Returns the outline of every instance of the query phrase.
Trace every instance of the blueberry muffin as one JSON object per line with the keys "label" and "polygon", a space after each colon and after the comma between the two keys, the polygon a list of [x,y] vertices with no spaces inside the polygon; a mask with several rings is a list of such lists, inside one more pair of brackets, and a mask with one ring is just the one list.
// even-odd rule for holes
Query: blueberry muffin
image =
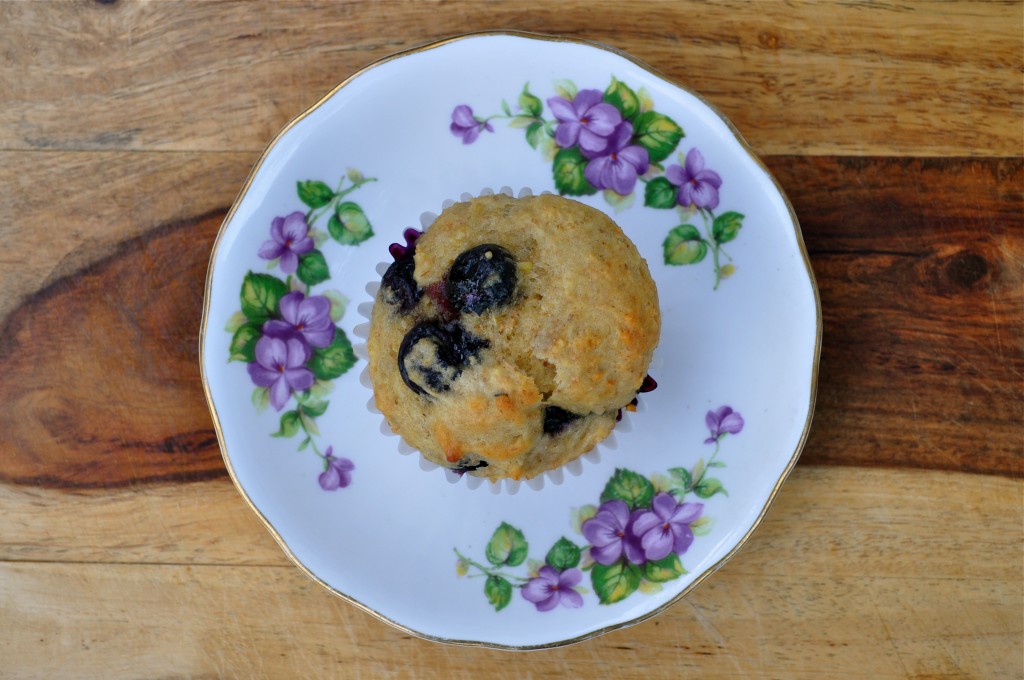
{"label": "blueberry muffin", "polygon": [[408,247],[392,246],[396,260],[384,275],[374,304],[368,347],[376,404],[396,433],[436,464],[488,478],[530,478],[575,459],[612,432],[619,411],[633,400],[642,384],[661,330],[657,291],[644,260],[618,226],[602,212],[568,199],[549,195],[521,198],[494,195],[456,204],[445,210],[422,236],[407,232]]}

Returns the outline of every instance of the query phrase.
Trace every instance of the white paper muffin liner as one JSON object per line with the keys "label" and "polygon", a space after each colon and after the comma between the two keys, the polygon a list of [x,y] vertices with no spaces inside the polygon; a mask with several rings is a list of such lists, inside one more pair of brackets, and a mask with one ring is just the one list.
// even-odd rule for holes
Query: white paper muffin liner
{"label": "white paper muffin liner", "polygon": [[[541,491],[549,485],[560,486],[565,480],[567,473],[574,477],[583,474],[585,466],[600,463],[604,455],[609,455],[618,449],[616,434],[629,432],[633,430],[632,415],[645,413],[644,399],[639,399],[636,410],[632,412],[623,408],[621,418],[607,437],[596,444],[593,449],[558,467],[526,480],[503,479],[492,480],[467,473],[460,473],[429,461],[392,429],[381,411],[376,407],[375,398],[372,394],[373,386],[369,371],[367,342],[375,297],[380,286],[380,279],[367,282],[365,291],[369,299],[358,304],[357,312],[365,320],[354,327],[353,334],[359,340],[353,344],[354,353],[364,361],[359,378],[361,384],[372,392],[366,404],[367,411],[380,416],[380,430],[382,434],[397,439],[397,452],[406,458],[416,453],[420,469],[431,474],[442,474],[450,484],[464,484],[471,490],[485,488],[495,494],[505,493],[514,495],[524,488],[534,491]],[[458,200],[446,199],[441,206],[442,211],[458,202],[467,202],[478,196],[489,196],[498,193],[511,197],[527,197],[535,194],[530,188],[522,188],[516,194],[511,187],[504,186],[496,192],[490,188],[484,188],[477,194],[463,193]],[[420,215],[420,230],[426,232],[440,213],[425,212]],[[375,268],[379,276],[383,276],[392,262],[383,259]],[[656,370],[657,357],[648,370]]]}

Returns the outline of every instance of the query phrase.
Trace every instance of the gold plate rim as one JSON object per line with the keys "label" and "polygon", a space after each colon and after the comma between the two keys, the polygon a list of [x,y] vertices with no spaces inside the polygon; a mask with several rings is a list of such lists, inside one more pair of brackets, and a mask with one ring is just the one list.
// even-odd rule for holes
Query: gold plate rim
{"label": "gold plate rim", "polygon": [[[327,591],[398,630],[425,640],[461,646],[520,651],[527,651],[556,648],[577,643],[641,623],[660,614],[678,602],[735,556],[761,523],[796,464],[808,439],[815,408],[823,324],[819,291],[803,238],[798,218],[788,197],[779,182],[729,119],[701,94],[672,80],[655,68],[619,49],[594,41],[515,30],[491,30],[460,34],[388,55],[363,67],[339,83],[311,106],[287,123],[266,147],[252,168],[218,230],[208,264],[199,339],[199,363],[202,386],[226,469],[237,491],[273,537],[286,555],[300,571]],[[695,97],[723,121],[749,157],[767,176],[784,201],[793,224],[794,233],[815,301],[816,327],[808,412],[801,436],[791,457],[750,528],[722,558],[708,568],[669,601],[631,620],[606,626],[573,638],[535,645],[507,645],[482,641],[451,639],[432,635],[412,629],[376,611],[327,583],[310,571],[293,553],[284,539],[252,501],[239,482],[229,457],[218,413],[212,397],[205,366],[205,343],[209,320],[214,263],[226,229],[270,152],[289,131],[355,79],[372,69],[391,61],[441,47],[465,39],[499,36],[582,45],[612,53],[630,62],[666,83]]]}

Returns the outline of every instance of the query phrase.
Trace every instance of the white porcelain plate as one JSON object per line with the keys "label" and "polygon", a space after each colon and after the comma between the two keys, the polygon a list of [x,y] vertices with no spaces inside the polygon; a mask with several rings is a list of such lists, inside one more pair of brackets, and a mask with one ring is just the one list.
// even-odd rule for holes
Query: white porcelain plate
{"label": "white porcelain plate", "polygon": [[[533,649],[572,642],[643,620],[674,602],[733,555],[758,523],[799,455],[811,420],[821,328],[817,294],[795,216],[780,188],[727,121],[700,98],[621,53],[589,44],[518,34],[482,34],[445,41],[379,62],[346,81],[287,127],[266,150],[223,225],[212,256],[201,337],[202,374],[228,469],[241,492],[299,567],[331,591],[406,631],[438,641]],[[610,439],[582,459],[531,483],[491,483],[434,468],[392,434],[375,409],[365,369],[365,331],[375,285],[404,229],[421,226],[451,198],[505,188],[569,195],[610,214],[646,257],[659,289],[664,331],[650,371],[659,389],[640,395]]]}

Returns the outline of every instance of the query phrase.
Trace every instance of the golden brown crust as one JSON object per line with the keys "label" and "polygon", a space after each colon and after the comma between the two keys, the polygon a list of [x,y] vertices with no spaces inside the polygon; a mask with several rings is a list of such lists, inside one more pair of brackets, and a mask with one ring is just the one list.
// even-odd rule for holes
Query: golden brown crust
{"label": "golden brown crust", "polygon": [[[414,308],[404,313],[376,297],[368,346],[377,405],[393,428],[428,459],[445,466],[488,464],[472,473],[487,477],[529,478],[579,457],[611,432],[616,411],[631,401],[642,381],[661,332],[657,292],[646,265],[633,244],[605,214],[574,201],[550,195],[518,199],[498,195],[456,204],[444,211],[415,245],[415,281],[423,290],[440,283],[459,253],[486,242],[502,246],[515,257],[519,281],[510,304],[475,315],[464,312],[457,320],[471,335],[487,340],[488,346],[471,359],[446,391],[427,396],[415,393],[404,383],[397,369],[399,347],[409,330],[421,321],[438,319],[443,313],[434,296],[424,295]],[[543,433],[545,407],[552,405],[581,416],[555,435]]]}

